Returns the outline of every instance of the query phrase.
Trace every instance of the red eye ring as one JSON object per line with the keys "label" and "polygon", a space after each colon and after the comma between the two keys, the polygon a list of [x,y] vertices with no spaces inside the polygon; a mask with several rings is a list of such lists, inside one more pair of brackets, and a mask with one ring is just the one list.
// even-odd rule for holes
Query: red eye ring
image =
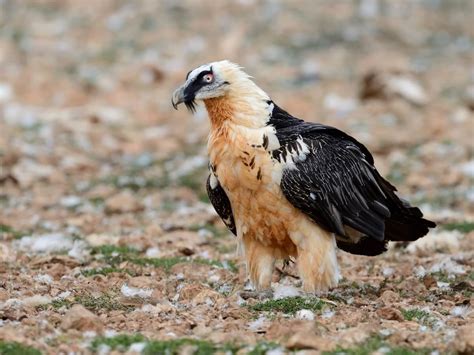
{"label": "red eye ring", "polygon": [[207,83],[211,83],[213,80],[213,75],[209,73],[209,74],[204,75],[203,77],[203,81]]}

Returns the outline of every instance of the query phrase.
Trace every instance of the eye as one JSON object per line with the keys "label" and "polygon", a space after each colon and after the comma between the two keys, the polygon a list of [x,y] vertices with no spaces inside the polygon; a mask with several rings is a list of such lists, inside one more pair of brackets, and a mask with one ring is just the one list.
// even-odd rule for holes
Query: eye
{"label": "eye", "polygon": [[212,82],[214,78],[213,74],[209,74],[211,73],[204,75],[202,79],[203,81],[203,82],[207,83],[211,83]]}

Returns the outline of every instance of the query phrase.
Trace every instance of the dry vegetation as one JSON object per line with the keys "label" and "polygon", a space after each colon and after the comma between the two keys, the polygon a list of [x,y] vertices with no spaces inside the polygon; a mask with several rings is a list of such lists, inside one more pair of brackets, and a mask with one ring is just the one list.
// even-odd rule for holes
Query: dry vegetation
{"label": "dry vegetation", "polygon": [[[222,353],[281,354],[286,352],[367,354],[372,353],[473,353],[474,167],[472,137],[474,133],[473,1],[376,1],[141,1],[34,1],[0,0],[0,354],[112,353]],[[169,96],[191,67],[225,57],[243,65],[280,106],[305,119],[335,125],[361,140],[374,153],[379,170],[398,186],[401,194],[420,206],[440,226],[427,238],[409,246],[394,246],[383,256],[368,258],[338,253],[344,277],[339,287],[319,297],[301,295],[292,265],[275,273],[274,298],[258,300],[243,292],[244,269],[235,253],[235,241],[215,215],[203,191],[207,165],[205,146],[208,123],[202,107],[193,118],[186,111],[172,111]]]}

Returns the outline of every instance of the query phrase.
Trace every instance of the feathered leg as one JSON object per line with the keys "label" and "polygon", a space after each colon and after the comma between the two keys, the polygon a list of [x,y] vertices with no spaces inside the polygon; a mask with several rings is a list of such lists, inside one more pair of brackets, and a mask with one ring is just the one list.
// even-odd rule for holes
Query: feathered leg
{"label": "feathered leg", "polygon": [[299,225],[298,230],[290,233],[290,237],[297,247],[297,261],[299,274],[303,282],[303,287],[304,291],[312,293],[323,291],[336,286],[339,280],[339,270],[335,251],[336,247],[334,236],[330,233],[323,230],[313,223],[307,221],[303,221]]}
{"label": "feathered leg", "polygon": [[247,271],[250,277],[250,280],[255,288],[259,291],[269,290],[271,286],[271,282],[274,268],[275,260],[273,249],[265,246],[251,236],[246,235],[243,238],[244,249],[247,267]]}

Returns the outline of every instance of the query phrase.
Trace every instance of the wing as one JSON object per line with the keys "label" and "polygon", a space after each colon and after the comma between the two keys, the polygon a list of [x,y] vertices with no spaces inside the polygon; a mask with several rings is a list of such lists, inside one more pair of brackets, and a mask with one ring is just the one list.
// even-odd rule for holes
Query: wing
{"label": "wing", "polygon": [[206,187],[209,199],[215,210],[229,230],[235,235],[237,235],[236,228],[231,205],[230,201],[226,193],[220,184],[216,176],[211,172],[207,180]]}
{"label": "wing", "polygon": [[288,201],[324,228],[336,234],[338,246],[342,249],[355,254],[376,255],[386,250],[386,240],[415,240],[427,233],[429,227],[435,227],[434,223],[421,218],[422,214],[420,210],[399,199],[395,193],[396,189],[379,175],[374,165],[373,157],[363,145],[343,132],[332,127],[301,121],[275,106],[269,123],[274,125],[281,145],[280,149],[273,151],[273,157],[280,161],[288,162],[288,157],[298,157],[282,171],[281,189]]}
{"label": "wing", "polygon": [[285,196],[291,203],[327,229],[342,236],[347,236],[346,225],[376,240],[383,241],[385,229],[384,220],[392,215],[386,203],[386,196],[375,179],[373,168],[366,160],[356,145],[346,140],[339,140],[327,134],[320,133],[301,140],[310,151],[305,160],[296,163],[294,168],[284,170],[282,178],[281,187]]}

